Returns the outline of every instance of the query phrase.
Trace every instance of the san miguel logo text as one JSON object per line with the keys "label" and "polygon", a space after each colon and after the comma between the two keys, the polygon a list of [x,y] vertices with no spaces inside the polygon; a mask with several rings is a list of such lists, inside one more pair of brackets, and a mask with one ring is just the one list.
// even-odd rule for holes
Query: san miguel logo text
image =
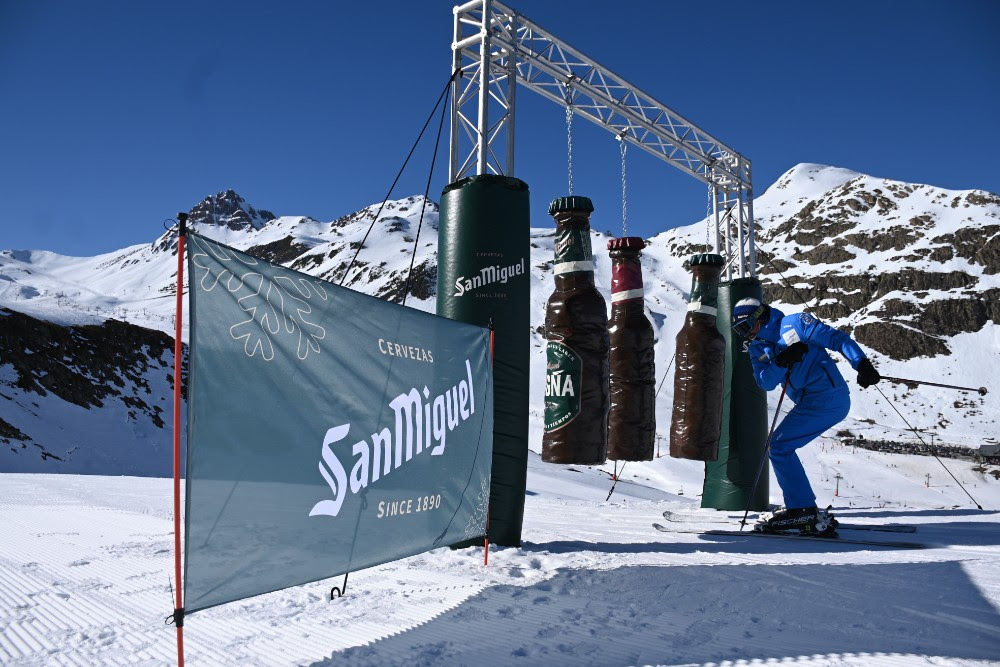
{"label": "san miguel logo text", "polygon": [[511,277],[525,275],[526,261],[523,257],[519,263],[507,266],[493,265],[482,268],[477,275],[471,277],[459,276],[454,283],[456,291],[453,296],[458,297],[466,293],[484,286],[495,283],[506,284]]}
{"label": "san miguel logo text", "polygon": [[444,455],[447,434],[475,414],[474,386],[470,361],[465,360],[467,378],[443,393],[432,397],[428,387],[414,388],[395,397],[388,404],[395,414],[394,430],[386,427],[355,443],[352,448],[353,463],[349,479],[347,469],[332,447],[349,436],[350,423],[334,426],[326,432],[322,445],[322,459],[318,469],[333,493],[333,498],[316,503],[308,516],[325,515],[337,517],[347,495],[356,493],[403,466],[415,457],[427,452],[432,456]]}

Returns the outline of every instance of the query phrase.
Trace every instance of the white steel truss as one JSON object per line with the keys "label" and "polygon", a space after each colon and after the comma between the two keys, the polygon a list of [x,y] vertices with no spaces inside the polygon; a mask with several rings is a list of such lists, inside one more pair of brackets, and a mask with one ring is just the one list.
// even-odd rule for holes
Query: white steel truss
{"label": "white steel truss", "polygon": [[461,73],[453,81],[451,118],[450,183],[474,174],[514,175],[514,129],[516,84],[521,84],[615,134],[620,139],[646,151],[708,184],[713,190],[715,235],[711,235],[713,250],[727,258],[725,278],[756,276],[752,195],[752,171],[750,161],[647,94],[497,0],[473,0],[454,9],[453,69]]}

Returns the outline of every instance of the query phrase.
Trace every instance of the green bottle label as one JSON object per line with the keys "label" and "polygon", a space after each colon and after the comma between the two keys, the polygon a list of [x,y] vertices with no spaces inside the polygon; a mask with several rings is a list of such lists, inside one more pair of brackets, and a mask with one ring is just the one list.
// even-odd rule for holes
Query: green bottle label
{"label": "green bottle label", "polygon": [[589,228],[587,229],[568,229],[557,231],[555,238],[555,254],[554,271],[555,275],[563,275],[571,273],[594,272],[593,256]]}
{"label": "green bottle label", "polygon": [[546,351],[547,356],[544,422],[545,431],[554,431],[569,423],[580,413],[580,396],[582,377],[582,364],[579,355],[569,347],[559,342],[548,341]]}

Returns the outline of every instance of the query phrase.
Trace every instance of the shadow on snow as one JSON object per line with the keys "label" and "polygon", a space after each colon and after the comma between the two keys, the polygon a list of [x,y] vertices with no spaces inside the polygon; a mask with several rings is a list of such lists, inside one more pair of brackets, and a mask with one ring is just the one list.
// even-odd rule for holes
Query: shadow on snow
{"label": "shadow on snow", "polygon": [[[540,664],[551,665],[602,665],[699,663],[732,660],[778,660],[803,656],[856,657],[910,654],[977,660],[995,660],[1000,642],[1000,616],[969,579],[959,562],[847,565],[798,565],[634,566],[603,570],[565,570],[544,581],[527,587],[508,585],[490,587],[427,623],[388,638],[331,655],[322,665]],[[699,544],[605,545],[622,552],[696,550]],[[528,551],[592,549],[598,545],[564,542],[525,546]]]}

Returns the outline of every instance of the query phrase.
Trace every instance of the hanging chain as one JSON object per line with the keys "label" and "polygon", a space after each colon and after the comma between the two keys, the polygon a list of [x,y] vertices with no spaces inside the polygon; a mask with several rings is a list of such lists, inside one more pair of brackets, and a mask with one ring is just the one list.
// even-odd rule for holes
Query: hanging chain
{"label": "hanging chain", "polygon": [[706,226],[705,230],[706,234],[705,239],[705,252],[709,252],[711,247],[710,240],[710,233],[713,221],[713,186],[710,181],[707,188],[706,219]]}
{"label": "hanging chain", "polygon": [[627,197],[626,162],[627,144],[625,140],[626,133],[624,132],[618,137],[621,144],[621,168],[622,190],[622,236],[627,238]]}
{"label": "hanging chain", "polygon": [[573,195],[573,163],[572,124],[573,118],[572,101],[571,97],[567,96],[566,116],[567,138],[568,181],[568,194]]}

